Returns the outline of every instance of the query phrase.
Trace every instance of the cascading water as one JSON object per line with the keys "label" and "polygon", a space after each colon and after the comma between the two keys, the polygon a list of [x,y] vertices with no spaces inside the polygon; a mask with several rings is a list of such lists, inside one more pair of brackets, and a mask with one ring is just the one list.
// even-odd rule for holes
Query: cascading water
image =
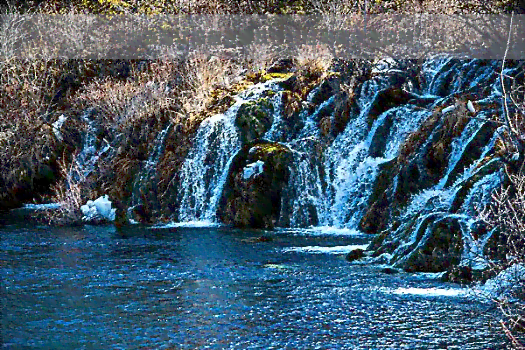
{"label": "cascading water", "polygon": [[[195,142],[182,167],[179,197],[180,204],[178,222],[204,221],[217,223],[216,210],[233,159],[242,146],[242,140],[235,123],[239,109],[244,103],[258,99],[266,89],[275,92],[271,100],[273,107],[272,124],[262,139],[283,144],[291,153],[289,181],[283,190],[278,226],[291,227],[326,226],[356,230],[366,210],[378,176],[382,168],[398,156],[401,147],[409,135],[420,128],[437,110],[449,108],[442,115],[455,109],[456,99],[461,93],[470,93],[478,84],[492,95],[474,102],[479,106],[492,104],[501,94],[494,76],[494,65],[474,61],[457,61],[447,58],[426,61],[422,67],[420,85],[405,84],[402,89],[414,99],[377,115],[378,96],[391,88],[393,81],[388,77],[401,71],[387,64],[375,69],[373,77],[361,85],[356,101],[359,113],[350,117],[345,129],[330,144],[322,136],[319,123],[323,116],[333,117],[335,96],[324,99],[323,103],[313,107],[311,102],[320,89],[312,90],[299,113],[290,119],[283,114],[282,89],[275,83],[258,84],[238,96],[233,106],[225,112],[206,119],[201,125],[195,137]],[[461,134],[453,139],[442,176],[437,183],[411,196],[404,210],[406,219],[420,215],[420,221],[430,212],[450,212],[463,185],[477,175],[484,159],[494,148],[496,136],[485,142],[480,155],[463,168],[472,143],[479,142],[479,134],[486,131],[486,121],[492,111],[479,113],[467,123]],[[496,182],[496,177],[484,185],[478,179],[471,185],[466,202],[477,192],[488,191]],[[459,221],[464,212],[466,217],[473,214],[466,203],[456,209]],[[395,176],[394,183],[400,180]]]}
{"label": "cascading water", "polygon": [[[463,245],[460,266],[467,266],[473,269],[482,269],[486,267],[486,261],[482,251],[492,232],[488,232],[479,237],[475,237],[480,224],[476,217],[480,209],[489,202],[491,192],[501,184],[502,174],[494,160],[488,160],[494,151],[497,139],[503,131],[501,127],[496,132],[490,121],[492,115],[499,111],[490,109],[471,114],[473,118],[468,121],[460,136],[453,139],[447,165],[439,182],[435,185],[412,196],[399,221],[401,225],[390,234],[389,242],[400,242],[399,246],[391,254],[386,254],[386,261],[403,267],[415,255],[434,233],[434,228],[441,222],[456,222],[461,231],[461,237]],[[472,71],[477,72],[476,81],[480,81],[479,76],[485,77],[485,84],[490,86],[491,95],[481,100],[475,101],[477,105],[497,105],[501,94],[496,86],[500,83],[492,79],[495,68],[489,69],[483,65],[479,67],[467,61],[464,65],[450,65],[452,71],[464,75],[473,75]],[[472,82],[464,81],[455,85],[455,93],[462,92],[461,88],[470,89],[474,87]],[[433,108],[439,106],[446,107],[447,97],[437,100]],[[472,158],[472,151],[480,152],[470,163],[462,164],[465,159]],[[450,76],[450,71],[443,71],[445,75]],[[437,78],[443,84],[443,78]],[[448,113],[445,108],[442,113]],[[434,223],[429,225],[429,219]]]}
{"label": "cascading water", "polygon": [[232,160],[241,147],[241,139],[235,123],[238,111],[243,104],[259,99],[267,91],[274,91],[278,89],[274,82],[269,82],[262,84],[258,84],[237,96],[234,104],[225,112],[211,117],[203,121],[196,134],[194,144],[182,166],[180,173],[181,182],[179,189],[180,207],[178,215],[178,222],[193,222],[197,221],[213,223],[217,222],[216,213],[217,207],[225,184]]}
{"label": "cascading water", "polygon": [[[355,228],[366,206],[379,166],[395,156],[400,145],[406,136],[416,128],[429,115],[428,111],[405,107],[383,113],[370,128],[368,118],[373,101],[381,90],[388,87],[389,81],[382,76],[363,83],[358,101],[361,113],[350,120],[344,131],[322,155],[318,141],[320,132],[316,122],[317,114],[328,106],[333,108],[334,96],[328,99],[310,114],[304,112],[300,114],[304,126],[298,137],[285,143],[293,152],[293,161],[290,167],[291,175],[283,200],[280,224],[284,226],[298,227],[315,226],[329,226],[341,228]],[[369,156],[369,148],[378,132],[384,133],[383,127],[386,122],[388,125],[385,136],[385,148],[381,157]],[[317,91],[313,91],[308,98],[310,100]]]}
{"label": "cascading water", "polygon": [[86,130],[83,139],[83,143],[81,152],[78,155],[76,159],[77,169],[74,170],[76,173],[73,178],[79,181],[88,177],[93,171],[96,164],[102,155],[106,154],[111,148],[110,144],[104,138],[103,142],[106,144],[101,145],[97,137],[98,129],[96,126],[94,120],[90,117],[94,111],[89,109],[82,114],[81,118],[86,124]]}
{"label": "cascading water", "polygon": [[142,164],[141,169],[135,178],[133,185],[131,203],[130,207],[128,208],[127,215],[130,222],[135,223],[137,222],[133,219],[133,210],[143,203],[142,194],[146,191],[145,187],[156,183],[155,178],[158,163],[164,151],[166,144],[166,140],[169,133],[173,126],[170,122],[156,137],[153,144],[153,148],[149,155],[147,160]]}
{"label": "cascading water", "polygon": [[[306,109],[300,112],[299,117],[302,127],[297,135],[287,134],[282,130],[282,118],[279,109],[274,118],[274,122],[270,130],[265,134],[263,138],[270,141],[278,141],[292,151],[292,161],[290,165],[290,179],[281,202],[281,213],[279,221],[280,226],[303,227],[318,224],[317,210],[323,205],[322,194],[324,190],[322,181],[323,177],[321,146],[319,139],[320,132],[316,121],[320,113],[328,108],[332,109],[334,102],[334,95],[315,108],[312,114]],[[306,101],[308,106],[319,91],[314,88],[308,95]]]}
{"label": "cascading water", "polygon": [[[367,207],[374,183],[382,165],[397,157],[400,147],[410,133],[418,129],[424,121],[428,119],[436,108],[452,102],[448,95],[473,88],[482,81],[494,83],[494,67],[474,61],[459,62],[448,58],[427,61],[423,66],[422,76],[424,81],[420,91],[410,92],[427,100],[427,107],[408,104],[388,110],[376,118],[370,127],[370,110],[380,91],[389,87],[390,81],[381,75],[364,83],[357,101],[361,113],[350,120],[345,129],[327,149],[319,145],[319,129],[316,122],[316,114],[334,100],[329,99],[315,109],[313,113],[302,112],[298,117],[302,120],[303,128],[299,135],[287,136],[278,132],[282,118],[276,117],[270,132],[266,135],[266,139],[282,142],[293,151],[293,160],[290,166],[291,176],[283,198],[280,225],[293,227],[322,226],[356,229]],[[484,149],[480,158],[463,171],[458,169],[461,158],[484,123],[479,119],[472,119],[460,136],[453,141],[451,154],[445,174],[439,183],[415,196],[407,209],[410,213],[429,205],[436,210],[449,210],[461,183],[471,178],[476,172],[480,162],[494,146],[495,137]],[[395,68],[384,67],[376,71],[387,74]],[[457,186],[450,187],[454,182],[451,173],[457,178]],[[482,119],[490,117],[481,113],[478,117]],[[484,103],[492,103],[495,96]],[[313,90],[309,99],[315,94]]]}

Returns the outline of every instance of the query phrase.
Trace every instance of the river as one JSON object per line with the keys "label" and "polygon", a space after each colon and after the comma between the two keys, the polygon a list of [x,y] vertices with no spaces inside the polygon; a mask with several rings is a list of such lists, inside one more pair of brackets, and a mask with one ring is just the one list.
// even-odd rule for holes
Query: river
{"label": "river", "polygon": [[443,283],[429,275],[400,273],[393,275],[382,273],[379,266],[348,263],[344,253],[356,245],[366,245],[371,238],[349,232],[328,232],[302,230],[254,231],[225,228],[156,228],[136,226],[118,232],[113,226],[56,228],[6,220],[0,228],[0,268],[2,279],[2,340],[4,349],[260,349],[502,349],[505,342],[498,325],[496,311],[489,305],[473,299],[466,290],[456,285]]}

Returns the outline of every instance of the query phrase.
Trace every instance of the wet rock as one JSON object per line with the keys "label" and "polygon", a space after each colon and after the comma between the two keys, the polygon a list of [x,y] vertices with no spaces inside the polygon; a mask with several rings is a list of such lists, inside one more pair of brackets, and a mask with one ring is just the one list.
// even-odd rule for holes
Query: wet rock
{"label": "wet rock", "polygon": [[390,215],[389,206],[391,203],[386,192],[392,182],[394,174],[394,169],[396,164],[395,159],[391,161],[387,162],[380,165],[380,171],[375,181],[373,191],[369,199],[369,208],[361,220],[359,226],[360,230],[366,233],[374,234],[386,228]]}
{"label": "wet rock", "polygon": [[254,237],[240,240],[243,242],[246,243],[264,243],[273,241],[273,238],[269,236],[261,236],[257,237]]}
{"label": "wet rock", "polygon": [[[220,220],[224,223],[238,227],[263,228],[270,229],[274,227],[279,218],[282,192],[289,179],[289,164],[291,157],[289,149],[278,143],[266,142],[246,145],[233,160],[229,175],[217,213]],[[257,163],[262,162],[262,172],[246,177],[245,172],[246,166]]]}
{"label": "wet rock", "polygon": [[285,90],[289,91],[293,91],[298,83],[298,78],[296,75],[292,75],[292,76],[278,84]]}
{"label": "wet rock", "polygon": [[398,269],[391,267],[385,267],[381,269],[380,272],[391,275],[396,274],[398,274],[400,272],[399,269]]}
{"label": "wet rock", "polygon": [[364,250],[362,249],[355,249],[353,250],[347,254],[345,259],[350,262],[361,259],[364,255]]}
{"label": "wet rock", "polygon": [[239,128],[241,135],[241,140],[245,143],[253,142],[263,136],[264,133],[270,128],[273,121],[273,113],[274,111],[272,103],[267,96],[256,101],[243,104],[239,109],[235,122],[236,126]]}
{"label": "wet rock", "polygon": [[151,213],[146,206],[147,205],[141,204],[139,204],[129,208],[129,211],[130,219],[140,223],[150,223],[152,220]]}
{"label": "wet rock", "polygon": [[322,83],[317,91],[313,97],[311,101],[314,106],[318,106],[322,103],[330,98],[336,92],[336,88],[339,84],[338,77],[330,77]]}
{"label": "wet rock", "polygon": [[460,188],[456,193],[451,205],[451,212],[455,212],[459,211],[465,202],[465,200],[474,186],[477,182],[482,180],[485,176],[496,173],[502,169],[503,169],[503,163],[498,159],[493,159],[486,164],[481,166],[476,173],[465,181],[461,183]]}
{"label": "wet rock", "polygon": [[368,116],[368,120],[370,127],[379,115],[392,108],[400,105],[405,104],[412,98],[412,95],[405,91],[399,88],[394,87],[379,91],[376,97],[372,103]]}
{"label": "wet rock", "polygon": [[462,228],[459,219],[453,216],[446,216],[439,218],[439,213],[431,216],[428,216],[424,224],[419,226],[413,246],[415,246],[406,256],[398,261],[395,266],[400,267],[409,272],[442,272],[460,263],[463,245],[462,240]]}
{"label": "wet rock", "polygon": [[483,149],[489,142],[493,136],[496,129],[496,124],[492,123],[485,123],[478,129],[473,137],[469,141],[459,160],[450,173],[447,179],[445,186],[451,186],[454,182],[462,172],[482,155]]}
{"label": "wet rock", "polygon": [[472,282],[473,280],[473,271],[471,267],[467,266],[454,266],[442,277],[447,281],[449,281],[455,283],[464,284],[468,284]]}

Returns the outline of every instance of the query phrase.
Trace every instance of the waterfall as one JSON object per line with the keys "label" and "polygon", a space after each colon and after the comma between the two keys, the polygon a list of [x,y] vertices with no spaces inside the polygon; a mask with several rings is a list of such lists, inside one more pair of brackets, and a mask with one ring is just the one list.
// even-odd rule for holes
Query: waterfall
{"label": "waterfall", "polygon": [[217,222],[216,211],[228,174],[232,160],[242,146],[241,139],[235,123],[237,113],[242,105],[248,102],[257,100],[267,91],[279,90],[274,81],[265,83],[257,84],[235,97],[235,102],[226,112],[218,114],[204,120],[201,124],[195,136],[193,145],[181,168],[180,175],[181,180],[179,197],[180,205],[178,216],[178,222],[193,222],[197,221],[213,223]]}
{"label": "waterfall", "polygon": [[173,126],[170,122],[156,137],[153,144],[153,148],[149,154],[148,159],[144,161],[139,172],[135,177],[133,184],[131,203],[127,212],[127,218],[132,223],[137,223],[133,217],[133,211],[144,202],[142,196],[148,189],[148,187],[155,186],[156,183],[155,179],[158,163],[165,149],[167,137]]}
{"label": "waterfall", "polygon": [[109,151],[111,147],[108,141],[104,139],[102,141],[104,145],[99,141],[97,135],[99,131],[92,118],[93,110],[89,109],[82,114],[81,118],[86,124],[86,129],[83,138],[83,144],[80,152],[75,159],[78,167],[75,171],[76,173],[73,178],[79,181],[88,177],[94,170],[96,164],[102,155]]}
{"label": "waterfall", "polygon": [[[274,138],[276,127],[281,120],[279,116],[275,118],[276,122],[264,138],[273,141],[279,141],[292,151],[292,162],[290,166],[290,179],[281,202],[281,213],[279,221],[280,226],[301,227],[317,225],[318,221],[318,208],[324,205],[323,196],[323,175],[321,147],[319,137],[320,132],[317,126],[317,121],[320,112],[333,106],[335,96],[332,96],[315,108],[312,114],[306,109],[301,111],[298,118],[301,122],[302,128],[297,135],[287,135],[281,131],[280,138]],[[305,99],[309,105],[319,89],[313,89]]]}
{"label": "waterfall", "polygon": [[[393,62],[379,62],[372,77],[361,85],[355,100],[359,112],[350,116],[344,130],[333,139],[323,136],[319,127],[320,119],[334,116],[336,96],[325,98],[323,102],[314,106],[312,102],[321,89],[316,87],[309,93],[300,111],[290,117],[283,114],[283,89],[273,82],[255,85],[235,98],[235,102],[226,112],[204,119],[197,132],[192,147],[180,170],[180,181],[178,222],[217,222],[216,211],[233,159],[243,145],[236,123],[239,108],[245,103],[258,99],[267,90],[273,90],[271,101],[274,112],[271,125],[261,139],[281,143],[291,151],[289,179],[283,190],[280,216],[277,225],[283,227],[315,227],[321,226],[357,230],[360,222],[368,208],[380,171],[398,157],[401,147],[411,134],[440,109],[450,108],[460,94],[470,93],[481,83],[490,96],[474,102],[480,105],[491,106],[501,93],[494,75],[494,65],[475,61],[459,61],[444,57],[425,62],[421,68],[419,85],[406,85],[411,91],[403,91],[416,99],[377,113],[379,98],[397,82],[389,77],[401,72]],[[476,176],[476,181],[469,186],[469,193],[460,193],[468,198],[475,198],[475,193],[487,191],[496,183],[496,178],[479,181],[477,175],[484,159],[494,150],[496,135],[488,141],[484,138],[480,156],[473,160],[469,153],[483,133],[487,132],[487,123],[483,119],[490,118],[493,111],[482,111],[477,115],[480,119],[471,119],[458,136],[453,138],[441,177],[431,186],[411,195],[400,219],[407,221],[418,216],[417,226],[432,212],[448,213],[460,221],[472,214],[469,204],[464,203],[455,209],[457,214],[451,213],[461,189]],[[422,139],[422,148],[431,141]],[[400,179],[393,177],[394,184]]]}
{"label": "waterfall", "polygon": [[[447,58],[441,58],[424,63],[422,75],[424,80],[420,96],[430,96],[428,103],[435,102],[426,108],[409,104],[390,109],[378,116],[370,127],[370,113],[374,100],[382,90],[389,87],[390,81],[381,76],[373,78],[363,84],[357,102],[361,113],[351,118],[345,129],[327,148],[320,145],[316,114],[332,102],[333,98],[326,101],[311,113],[304,109],[299,115],[303,127],[300,133],[287,138],[278,132],[279,126],[274,123],[266,138],[283,143],[293,150],[293,160],[290,166],[291,175],[282,202],[280,225],[294,227],[321,226],[356,229],[365,211],[378,174],[382,165],[397,157],[400,147],[409,135],[420,127],[440,104],[447,102],[447,96],[439,98],[442,94],[454,93],[474,87],[473,81],[478,83],[493,76],[493,67],[480,65],[476,61],[460,62]],[[482,120],[472,119],[459,138],[453,140],[451,154],[444,176],[438,184],[413,197],[406,211],[413,213],[419,211],[422,207],[429,206],[436,210],[448,210],[462,182],[466,181],[476,173],[479,163],[493,147],[495,138],[483,150],[481,158],[462,171],[456,168],[470,143],[484,124]],[[458,174],[457,185],[451,187],[451,174]],[[275,117],[276,124],[282,119]],[[489,116],[480,114],[481,119]]]}

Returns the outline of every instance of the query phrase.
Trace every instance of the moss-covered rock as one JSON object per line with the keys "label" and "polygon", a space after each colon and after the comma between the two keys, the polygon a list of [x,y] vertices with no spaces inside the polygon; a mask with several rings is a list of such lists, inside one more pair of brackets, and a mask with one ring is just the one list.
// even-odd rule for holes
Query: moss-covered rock
{"label": "moss-covered rock", "polygon": [[446,216],[436,219],[440,216],[433,215],[429,220],[425,220],[424,224],[418,228],[416,240],[414,240],[415,248],[411,250],[406,257],[399,260],[396,266],[410,272],[439,272],[446,271],[452,267],[460,263],[463,246],[462,235],[462,229],[460,221],[455,216]]}
{"label": "moss-covered rock", "polygon": [[238,110],[235,122],[236,125],[239,129],[241,136],[242,143],[247,143],[255,141],[262,137],[267,130],[272,126],[274,107],[269,97],[263,97],[256,101],[252,101],[244,104]]}
{"label": "moss-covered rock", "polygon": [[390,207],[391,202],[386,192],[393,180],[396,162],[394,160],[381,164],[379,174],[376,178],[371,196],[369,198],[369,208],[363,217],[360,222],[359,227],[363,232],[374,234],[386,228],[390,215]]}
{"label": "moss-covered rock", "polygon": [[279,218],[282,192],[289,178],[289,171],[288,164],[291,159],[290,150],[279,143],[265,142],[246,145],[234,158],[217,213],[220,220],[224,223],[238,227],[265,228],[270,229],[274,227]]}

